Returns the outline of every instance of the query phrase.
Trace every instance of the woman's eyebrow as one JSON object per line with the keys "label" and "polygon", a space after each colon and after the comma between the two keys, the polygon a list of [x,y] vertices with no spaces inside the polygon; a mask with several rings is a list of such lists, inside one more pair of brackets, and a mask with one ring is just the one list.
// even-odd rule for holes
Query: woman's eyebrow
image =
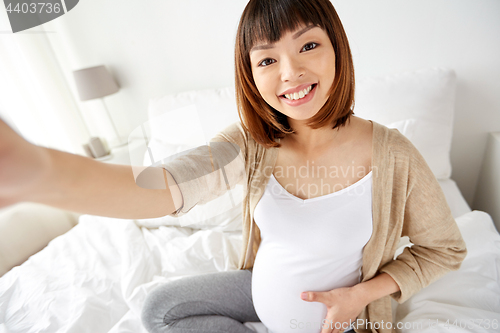
{"label": "woman's eyebrow", "polygon": [[250,51],[251,54],[253,51],[269,49],[274,48],[275,43],[271,43],[269,44],[265,44],[254,46]]}
{"label": "woman's eyebrow", "polygon": [[[254,46],[250,51],[251,54],[253,51],[269,49],[274,48],[275,43],[271,43],[269,44],[265,44]],[[315,25],[310,25],[295,33],[292,37],[294,39],[296,39],[306,32],[316,27]]]}
{"label": "woman's eyebrow", "polygon": [[316,27],[315,25],[308,25],[308,26],[294,34],[292,37],[294,39],[296,39],[306,32]]}

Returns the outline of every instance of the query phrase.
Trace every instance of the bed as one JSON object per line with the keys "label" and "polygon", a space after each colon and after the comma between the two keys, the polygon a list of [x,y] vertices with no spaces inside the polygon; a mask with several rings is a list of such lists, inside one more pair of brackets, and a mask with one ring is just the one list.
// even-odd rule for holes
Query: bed
{"label": "bed", "polygon": [[[78,224],[66,233],[52,240],[47,247],[0,278],[0,333],[29,332],[146,332],[140,321],[141,308],[147,293],[160,284],[187,276],[236,269],[241,249],[241,208],[242,188],[238,187],[204,205],[195,207],[191,212],[179,218],[168,216],[156,219],[134,220],[117,219],[86,215],[80,216]],[[454,108],[456,77],[452,69],[433,69],[369,79],[358,83],[355,114],[397,129],[411,140],[423,155],[437,178],[467,245],[468,254],[459,270],[451,272],[422,290],[403,304],[393,303],[393,318],[398,332],[500,332],[500,237],[489,214],[481,211],[471,211],[451,176],[450,152]],[[238,120],[234,103],[233,89],[229,87],[163,96],[149,101],[149,122],[132,132],[129,140],[137,143],[130,152],[131,163],[147,165],[205,143],[226,125]],[[244,323],[257,332],[268,332],[261,323]],[[402,238],[396,256],[400,254],[405,246],[411,246],[410,240]]]}

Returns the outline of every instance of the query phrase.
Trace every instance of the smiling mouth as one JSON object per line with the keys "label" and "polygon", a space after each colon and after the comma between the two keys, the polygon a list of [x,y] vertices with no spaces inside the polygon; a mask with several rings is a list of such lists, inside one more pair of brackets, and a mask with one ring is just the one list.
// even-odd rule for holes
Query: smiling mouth
{"label": "smiling mouth", "polygon": [[297,92],[290,94],[286,94],[280,96],[283,97],[289,100],[299,100],[303,98],[309,94],[315,87],[318,84],[312,84],[312,85],[298,92]]}

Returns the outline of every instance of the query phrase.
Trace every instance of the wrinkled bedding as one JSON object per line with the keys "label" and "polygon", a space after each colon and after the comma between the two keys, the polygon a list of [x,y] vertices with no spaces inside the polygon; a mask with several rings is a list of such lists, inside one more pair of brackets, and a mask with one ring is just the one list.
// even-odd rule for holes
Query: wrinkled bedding
{"label": "wrinkled bedding", "polygon": [[[165,226],[153,229],[138,226],[135,221],[82,215],[78,225],[65,234],[53,240],[45,249],[33,256],[22,265],[14,268],[0,279],[0,333],[29,332],[145,332],[140,321],[141,308],[146,294],[159,284],[186,276],[219,271],[235,270],[241,249],[241,231],[196,230],[185,227]],[[489,215],[479,211],[473,211],[456,218],[468,248],[468,255],[459,271],[452,272],[432,284],[395,309],[395,321],[405,324],[399,332],[498,332],[500,323],[500,238]],[[268,332],[261,323],[245,323],[257,332]]]}

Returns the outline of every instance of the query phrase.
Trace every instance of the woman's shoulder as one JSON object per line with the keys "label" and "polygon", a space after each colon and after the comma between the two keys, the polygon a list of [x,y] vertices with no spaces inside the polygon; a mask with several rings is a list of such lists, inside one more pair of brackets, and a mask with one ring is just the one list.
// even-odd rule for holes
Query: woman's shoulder
{"label": "woman's shoulder", "polygon": [[376,122],[372,120],[369,121],[373,123],[373,134],[375,142],[384,150],[409,154],[414,153],[416,149],[412,142],[403,134],[396,128],[390,128],[382,124]]}
{"label": "woman's shoulder", "polygon": [[374,148],[379,158],[379,164],[383,165],[387,163],[389,156],[399,156],[399,161],[407,161],[408,165],[404,167],[409,169],[413,174],[423,174],[428,175],[433,174],[431,170],[422,154],[410,140],[396,128],[390,128],[384,125],[372,121],[374,126],[374,136],[377,143]]}
{"label": "woman's shoulder", "polygon": [[229,142],[238,146],[246,155],[253,150],[257,150],[259,145],[252,137],[249,132],[245,130],[240,121],[232,123],[216,134],[210,141],[213,142]]}
{"label": "woman's shoulder", "polygon": [[210,141],[228,141],[236,143],[242,143],[248,141],[248,133],[244,129],[239,120],[227,126],[215,135]]}

